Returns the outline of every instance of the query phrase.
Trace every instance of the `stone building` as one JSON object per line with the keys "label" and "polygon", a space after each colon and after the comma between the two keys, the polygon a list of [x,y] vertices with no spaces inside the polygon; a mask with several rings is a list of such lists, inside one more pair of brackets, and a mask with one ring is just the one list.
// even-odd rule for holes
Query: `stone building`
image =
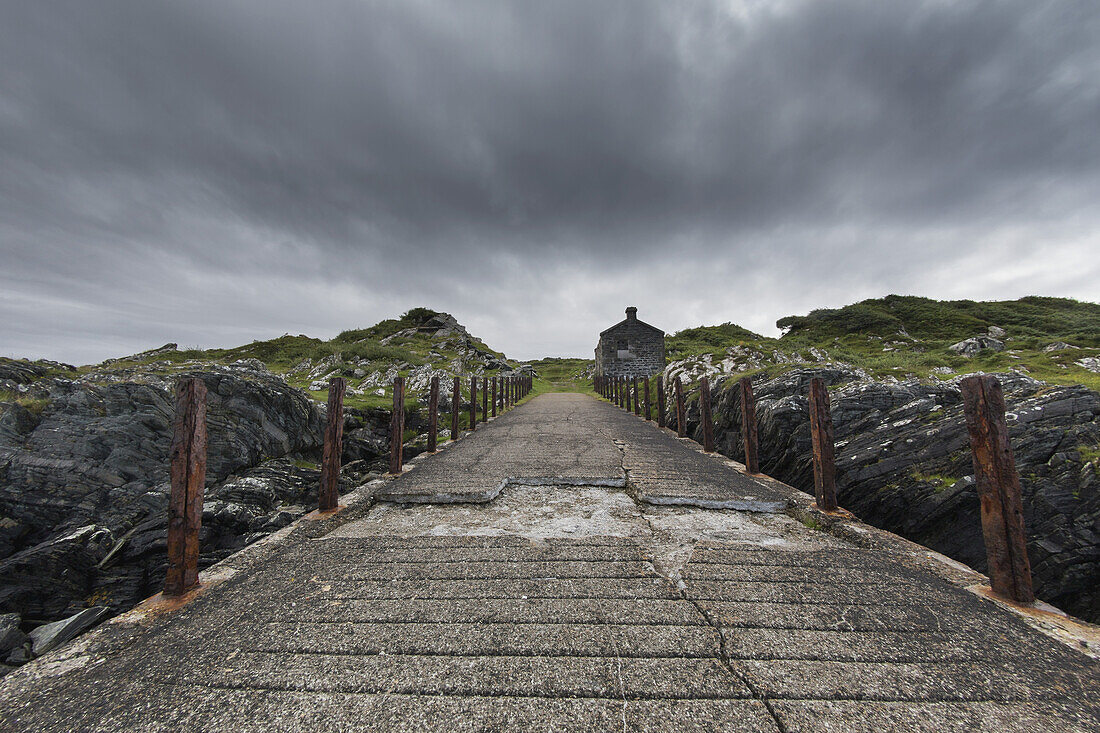
{"label": "stone building", "polygon": [[638,320],[636,307],[628,307],[626,311],[627,319],[602,332],[595,351],[596,373],[602,375],[647,377],[659,372],[665,367],[664,331]]}

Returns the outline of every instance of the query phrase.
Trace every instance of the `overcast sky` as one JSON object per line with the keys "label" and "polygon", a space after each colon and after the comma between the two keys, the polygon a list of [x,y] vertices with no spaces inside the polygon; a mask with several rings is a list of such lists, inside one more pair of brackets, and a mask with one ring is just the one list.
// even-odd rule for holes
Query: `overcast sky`
{"label": "overcast sky", "polygon": [[517,358],[591,354],[598,333],[636,304],[640,318],[670,331],[727,320],[772,335],[776,318],[895,292],[943,298],[1003,299],[1038,293],[1100,301],[1100,7],[1095,0],[962,2],[905,0],[539,1],[193,0],[0,0],[0,354],[87,363],[176,341],[182,346],[230,346],[289,332],[328,337],[422,305],[450,312],[491,345]]}

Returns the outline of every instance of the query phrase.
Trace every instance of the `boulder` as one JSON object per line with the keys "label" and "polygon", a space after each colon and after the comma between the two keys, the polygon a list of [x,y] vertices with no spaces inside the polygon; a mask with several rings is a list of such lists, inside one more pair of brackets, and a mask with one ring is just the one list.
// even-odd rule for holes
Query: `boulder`
{"label": "boulder", "polygon": [[14,650],[22,646],[28,638],[20,628],[21,618],[19,614],[11,613],[7,614],[0,614],[0,659],[4,659]]}
{"label": "boulder", "polygon": [[110,609],[105,607],[92,607],[84,610],[72,616],[62,620],[37,627],[30,632],[29,637],[32,642],[32,653],[37,657],[50,651],[65,643],[91,627],[110,614]]}
{"label": "boulder", "polygon": [[952,345],[947,348],[951,351],[964,356],[971,357],[983,351],[989,350],[998,352],[1004,350],[1005,346],[1003,342],[992,336],[982,335],[969,338]]}

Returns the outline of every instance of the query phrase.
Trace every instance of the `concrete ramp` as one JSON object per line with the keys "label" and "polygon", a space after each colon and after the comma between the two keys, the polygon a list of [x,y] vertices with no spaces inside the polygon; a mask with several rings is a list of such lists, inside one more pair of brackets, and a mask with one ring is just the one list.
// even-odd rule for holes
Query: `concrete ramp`
{"label": "concrete ramp", "polygon": [[859,531],[882,540],[860,543],[807,526],[784,512],[718,508],[733,500],[782,506],[794,491],[752,476],[590,396],[545,394],[481,428],[388,484],[343,497],[351,506],[335,518],[304,522],[235,556],[204,575],[204,588],[179,608],[155,604],[139,609],[16,671],[0,682],[0,729],[7,731],[539,730],[616,731],[1094,731],[1100,728],[1100,671],[1094,658],[1038,630],[1019,614],[963,588],[980,576],[960,566],[947,567],[926,552],[867,527]]}

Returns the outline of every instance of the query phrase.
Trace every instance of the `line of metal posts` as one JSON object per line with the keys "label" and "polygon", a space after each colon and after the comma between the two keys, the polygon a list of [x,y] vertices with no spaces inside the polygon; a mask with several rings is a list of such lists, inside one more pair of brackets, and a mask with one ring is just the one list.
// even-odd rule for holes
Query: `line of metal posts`
{"label": "line of metal posts", "polygon": [[739,380],[742,426],[742,433],[745,458],[745,464],[747,472],[752,474],[759,473],[758,448],[758,433],[756,419],[755,402],[750,377],[744,377]]}
{"label": "line of metal posts", "polygon": [[476,430],[477,420],[477,380],[476,376],[472,376],[470,380],[470,406],[469,410],[470,420],[470,430],[472,431]]}
{"label": "line of metal posts", "polygon": [[439,376],[432,376],[430,383],[429,408],[429,426],[427,446],[427,452],[435,452],[437,448],[438,418],[439,396]]}
{"label": "line of metal posts", "polygon": [[644,388],[644,415],[646,421],[651,421],[651,408],[650,397],[649,378],[647,377],[643,380]]}
{"label": "line of metal posts", "polygon": [[662,375],[658,375],[657,380],[657,423],[659,427],[665,427],[666,423],[666,399]]}
{"label": "line of metal posts", "polygon": [[677,420],[677,427],[678,437],[686,437],[686,418],[685,409],[683,388],[681,380],[677,375],[675,383],[675,393]]}
{"label": "line of metal posts", "polygon": [[836,494],[834,444],[833,428],[829,406],[829,396],[824,380],[820,378],[813,378],[810,382],[809,405],[816,501],[819,508],[826,511],[833,511],[838,508]]}
{"label": "line of metal posts", "polygon": [[1020,603],[1031,603],[1035,599],[1027,550],[1020,484],[1005,418],[1005,404],[1001,384],[991,375],[965,377],[960,384],[966,421],[969,433],[976,487],[979,495],[983,537],[986,549],[991,587],[995,593]]}
{"label": "line of metal posts", "polygon": [[707,377],[703,376],[700,381],[700,420],[702,424],[703,440],[703,447],[706,452],[714,452],[713,423],[711,409],[711,395],[709,381]]}
{"label": "line of metal posts", "polygon": [[393,385],[393,408],[391,425],[390,474],[401,474],[403,462],[404,410],[404,378],[399,376],[394,378]]}
{"label": "line of metal posts", "polygon": [[451,418],[451,442],[456,441],[459,436],[459,422],[461,401],[460,386],[460,378],[456,375],[453,379],[452,405]]}
{"label": "line of metal posts", "polygon": [[178,596],[198,584],[199,532],[201,525],[207,455],[206,400],[207,391],[204,383],[198,378],[180,379],[176,386],[175,413],[173,423],[173,438],[170,451],[171,475],[167,544],[168,566],[164,590],[165,596]]}
{"label": "line of metal posts", "polygon": [[335,509],[338,505],[338,486],[342,448],[343,416],[342,406],[346,387],[344,378],[335,378],[330,381],[328,394],[325,430],[323,440],[321,475],[318,499],[318,507],[321,512]]}

